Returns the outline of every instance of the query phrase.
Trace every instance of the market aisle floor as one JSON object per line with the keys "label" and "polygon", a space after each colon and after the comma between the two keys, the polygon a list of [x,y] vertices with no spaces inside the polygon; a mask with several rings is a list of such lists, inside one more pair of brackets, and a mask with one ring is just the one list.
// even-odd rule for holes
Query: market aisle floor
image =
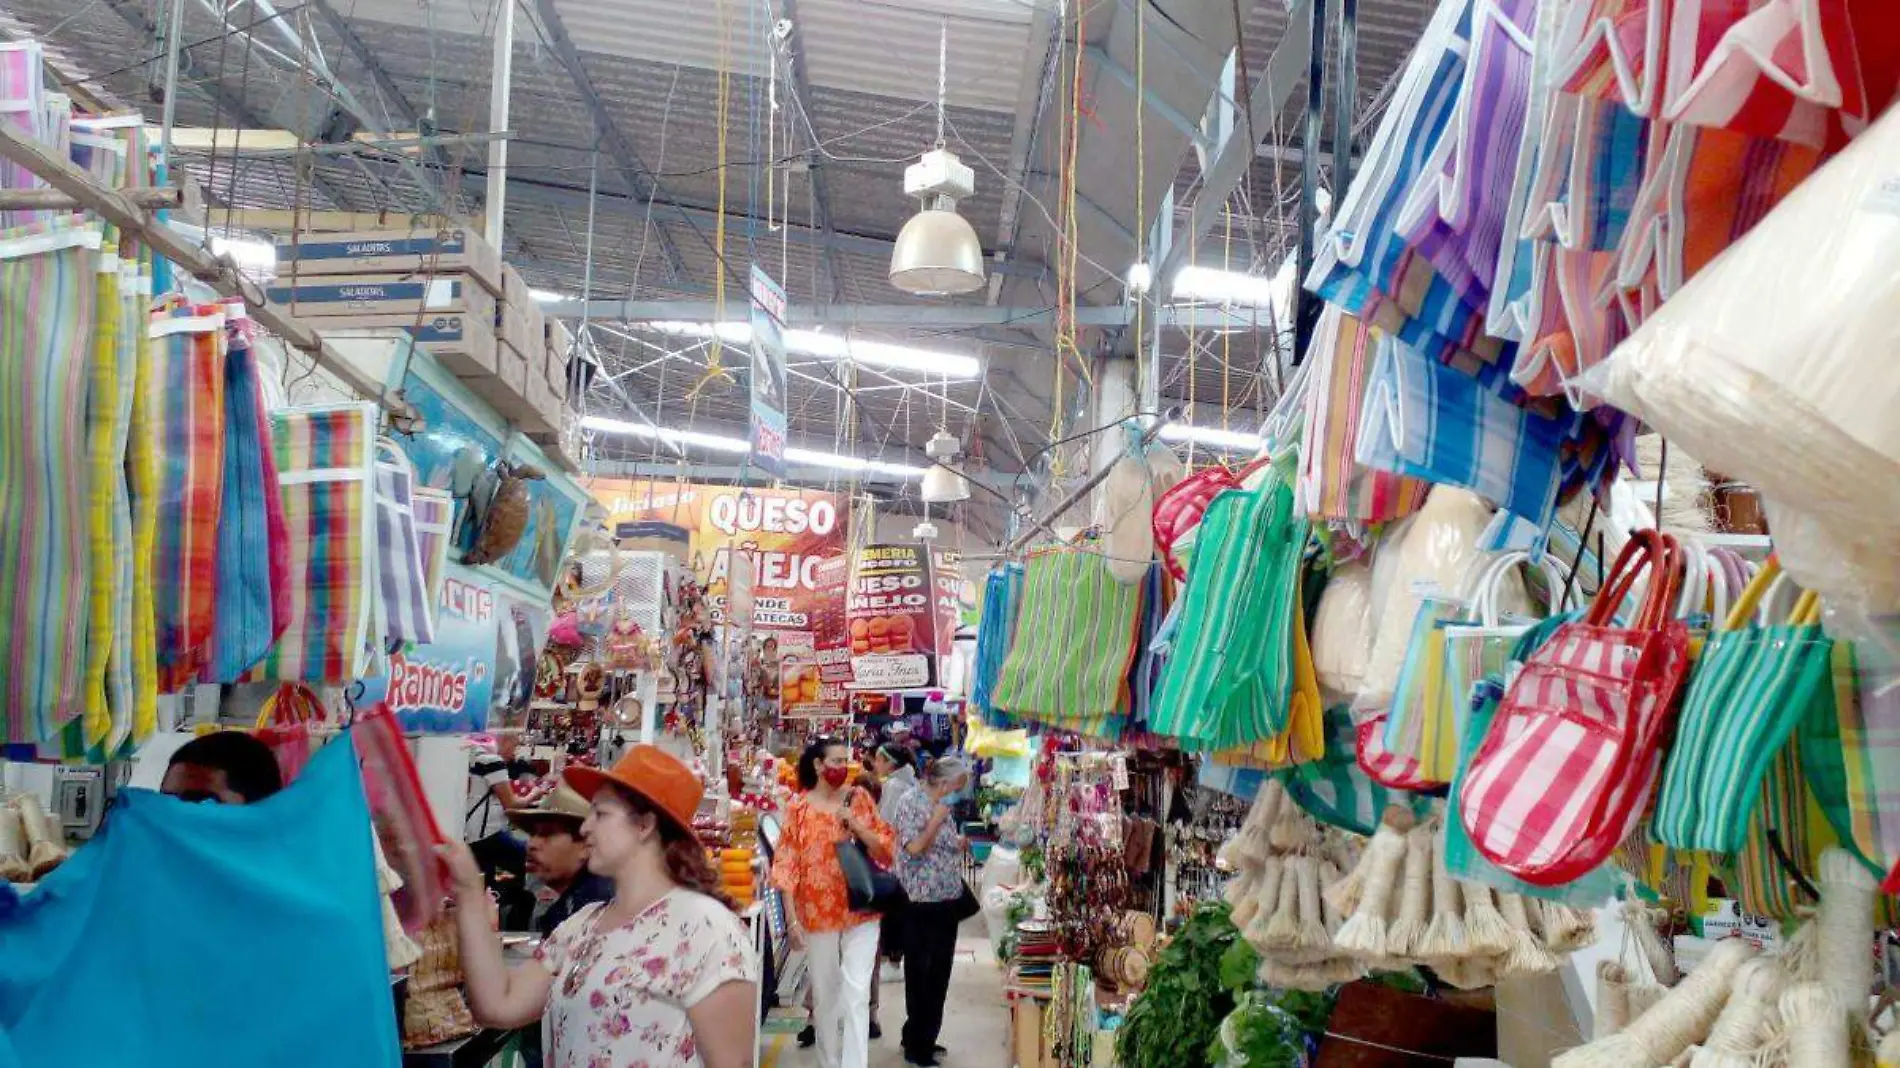
{"label": "market aisle floor", "polygon": [[[1009,1014],[1002,990],[1002,971],[996,963],[980,917],[963,927],[946,1005],[941,1043],[951,1051],[939,1061],[942,1068],[992,1068],[1009,1063]],[[905,1068],[897,1037],[904,1019],[904,987],[900,978],[882,984],[880,1018],[885,1036],[871,1043],[870,1068]],[[799,1050],[792,1033],[766,1033],[761,1068],[817,1068],[819,1063],[815,1050]],[[780,1022],[772,1022],[795,1032],[803,1020]]]}

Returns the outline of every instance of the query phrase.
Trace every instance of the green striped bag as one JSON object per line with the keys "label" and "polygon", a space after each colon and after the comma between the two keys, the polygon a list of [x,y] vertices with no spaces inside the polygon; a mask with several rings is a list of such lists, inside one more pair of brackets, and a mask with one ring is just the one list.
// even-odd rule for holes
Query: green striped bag
{"label": "green striped bag", "polygon": [[1676,849],[1729,854],[1742,849],[1756,801],[1775,754],[1787,744],[1801,720],[1822,702],[1832,703],[1831,642],[1820,631],[1818,597],[1804,594],[1787,626],[1744,627],[1778,569],[1772,560],[1752,581],[1731,612],[1725,629],[1713,632],[1704,647],[1683,700],[1676,738],[1666,760],[1650,827],[1656,841]]}
{"label": "green striped bag", "polygon": [[1126,719],[1126,688],[1139,620],[1143,584],[1125,585],[1115,580],[1101,554],[1087,548],[1062,547],[1031,554],[1025,561],[1014,641],[1002,666],[993,703],[1020,718],[1097,737],[1118,738]]}
{"label": "green striped bag", "polygon": [[1269,738],[1285,730],[1292,680],[1292,615],[1297,606],[1296,587],[1309,526],[1295,510],[1292,488],[1277,468],[1271,468],[1258,489],[1224,491],[1210,503],[1202,519],[1180,609],[1179,624],[1151,712],[1152,731],[1182,739],[1184,747],[1222,751]]}
{"label": "green striped bag", "polygon": [[1348,706],[1343,705],[1325,710],[1325,755],[1317,761],[1294,765],[1276,773],[1281,778],[1290,797],[1316,821],[1362,835],[1371,835],[1378,827],[1387,805],[1394,802],[1410,803],[1417,813],[1429,810],[1431,798],[1389,789],[1371,778],[1360,766],[1356,757],[1356,735]]}

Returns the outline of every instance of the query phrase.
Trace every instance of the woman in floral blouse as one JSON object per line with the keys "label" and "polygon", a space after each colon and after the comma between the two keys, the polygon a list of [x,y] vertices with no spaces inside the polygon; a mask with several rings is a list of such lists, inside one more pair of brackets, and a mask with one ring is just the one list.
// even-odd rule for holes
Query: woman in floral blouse
{"label": "woman in floral blouse", "polygon": [[798,779],[803,792],[790,799],[773,866],[772,880],[792,904],[788,911],[794,944],[805,945],[811,974],[818,1047],[823,1068],[865,1068],[868,1061],[871,986],[876,976],[879,916],[874,913],[852,913],[848,906],[844,874],[837,857],[837,847],[849,834],[861,841],[874,862],[888,866],[894,861],[893,832],[880,816],[875,803],[865,789],[849,786],[852,753],[844,741],[820,739],[808,746],[798,763]]}
{"label": "woman in floral blouse", "polygon": [[482,874],[465,846],[444,847],[454,878],[462,959],[472,1012],[484,1025],[511,1029],[542,1018],[547,1068],[750,1068],[756,1045],[758,963],[743,922],[733,913],[690,823],[704,790],[687,766],[653,746],[631,747],[611,771],[570,767],[565,781],[592,803],[581,833],[590,846],[589,869],[615,881],[613,901],[587,906],[559,926],[530,962],[511,969],[505,965],[500,941],[487,920]]}

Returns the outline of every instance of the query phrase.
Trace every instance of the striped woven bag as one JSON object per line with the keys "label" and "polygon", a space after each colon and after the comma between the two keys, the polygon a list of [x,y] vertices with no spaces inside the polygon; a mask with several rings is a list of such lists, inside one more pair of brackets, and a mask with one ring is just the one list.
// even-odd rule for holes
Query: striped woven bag
{"label": "striped woven bag", "polygon": [[224,313],[217,305],[177,305],[153,311],[151,329],[157,365],[158,454],[161,465],[154,584],[159,691],[169,693],[196,683],[203,667],[203,656],[216,621],[218,530],[223,504],[226,401]]}
{"label": "striped woven bag", "polygon": [[285,410],[272,413],[272,434],[290,536],[289,579],[298,612],[265,659],[247,674],[246,681],[297,681],[347,684],[362,676],[367,666],[375,575],[375,518],[371,500],[377,408],[370,403],[356,403]]}
{"label": "striped woven bag", "polygon": [[1020,718],[1099,737],[1118,738],[1126,720],[1128,677],[1139,619],[1142,588],[1117,582],[1100,554],[1085,547],[1062,547],[1031,554],[1024,564],[1024,575],[1014,641],[1003,664],[994,703]]}

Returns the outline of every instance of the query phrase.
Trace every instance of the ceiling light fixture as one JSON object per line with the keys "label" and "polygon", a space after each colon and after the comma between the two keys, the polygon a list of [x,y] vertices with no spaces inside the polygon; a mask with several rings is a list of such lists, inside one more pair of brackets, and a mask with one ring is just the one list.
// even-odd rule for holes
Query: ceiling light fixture
{"label": "ceiling light fixture", "polygon": [[[745,439],[692,431],[665,428],[589,415],[582,420],[583,429],[655,440],[667,445],[742,455],[750,452],[751,446]],[[925,469],[916,466],[873,460],[788,446],[784,456],[788,462],[851,472],[865,472],[890,475],[902,478],[916,478],[925,475]]]}
{"label": "ceiling light fixture", "polygon": [[981,243],[971,223],[956,212],[956,202],[974,195],[974,172],[945,148],[945,100],[947,92],[947,22],[940,35],[937,136],[934,147],[904,171],[904,193],[919,199],[923,207],[903,226],[894,244],[888,278],[896,288],[914,295],[952,295],[973,292],[987,284]]}
{"label": "ceiling light fixture", "polygon": [[1126,287],[1131,294],[1139,295],[1147,293],[1152,284],[1153,280],[1152,268],[1145,262],[1136,262],[1129,267],[1126,278]]}
{"label": "ceiling light fixture", "polygon": [[927,503],[944,504],[969,500],[971,495],[969,483],[955,463],[960,453],[960,442],[945,430],[941,430],[926,444],[925,453],[937,462],[925,471],[920,491],[921,499]]}
{"label": "ceiling light fixture", "polygon": [[210,248],[214,255],[226,257],[242,271],[266,275],[274,275],[277,264],[276,250],[273,244],[257,240],[212,235],[209,240]]}
{"label": "ceiling light fixture", "polygon": [[[863,365],[921,372],[958,379],[972,379],[981,376],[983,364],[975,357],[884,342],[855,339],[808,329],[788,330],[782,335],[787,350],[796,354],[826,359],[845,360]],[[674,336],[710,338],[716,334],[726,344],[745,345],[751,341],[751,325],[741,322],[718,323],[655,320],[639,322],[637,326]]]}
{"label": "ceiling light fixture", "polygon": [[1244,433],[1182,424],[1170,423],[1163,427],[1160,433],[1161,438],[1169,441],[1190,442],[1214,448],[1232,451],[1254,452],[1259,450],[1263,442],[1258,433]]}
{"label": "ceiling light fixture", "polygon": [[530,288],[529,292],[532,300],[538,303],[550,303],[576,299],[569,295],[550,290]]}

